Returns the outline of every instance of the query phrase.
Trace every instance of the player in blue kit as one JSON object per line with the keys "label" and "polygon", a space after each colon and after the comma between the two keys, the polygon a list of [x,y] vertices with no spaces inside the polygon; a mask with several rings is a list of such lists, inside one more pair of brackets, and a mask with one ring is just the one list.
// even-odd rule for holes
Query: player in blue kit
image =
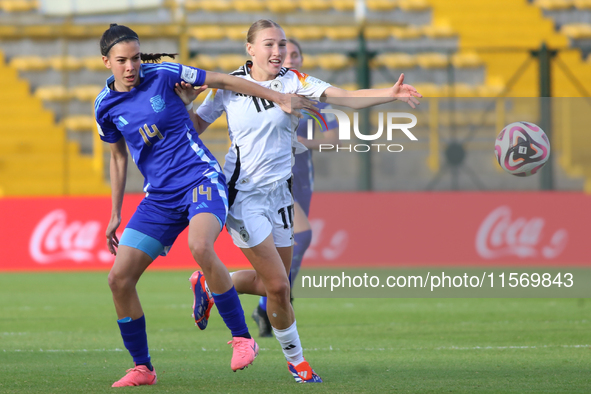
{"label": "player in blue kit", "polygon": [[[240,302],[227,270],[215,253],[213,245],[225,222],[228,211],[228,191],[224,174],[214,157],[200,140],[184,105],[174,91],[175,84],[182,81],[200,86],[225,89],[264,98],[290,113],[293,99],[304,108],[312,103],[292,95],[281,94],[235,77],[171,63],[142,64],[142,60],[155,61],[169,54],[141,54],[138,35],[128,27],[112,24],[101,37],[100,46],[105,66],[114,72],[95,101],[95,115],[101,139],[110,144],[111,155],[110,168],[112,192],[112,212],[106,233],[108,250],[116,257],[108,278],[124,343],[136,365],[112,387],[156,384],[157,379],[148,350],[145,319],[135,286],[145,269],[160,255],[166,255],[178,235],[189,225],[189,246],[193,256],[202,269],[209,285],[209,290],[200,272],[192,280],[195,297],[194,308],[196,323],[208,322],[204,313],[209,309],[210,292],[222,317],[232,334],[233,355],[230,367],[235,371],[251,364],[258,353],[258,346],[249,334]],[[145,179],[144,188],[146,194],[119,240],[115,233],[121,222],[121,210],[126,182],[127,148]]]}
{"label": "player in blue kit", "polygon": [[[310,115],[306,115],[300,120],[296,131],[299,141],[309,149],[296,155],[292,171],[292,191],[294,199],[294,245],[292,262],[290,270],[290,281],[293,286],[300,269],[303,257],[312,240],[312,230],[308,219],[314,183],[314,173],[311,150],[318,149],[321,143],[334,145],[338,144],[338,123],[334,114],[322,114],[326,122],[326,129],[317,127]],[[267,315],[267,297],[261,297],[258,305],[251,315],[259,327],[259,337],[272,337],[272,328]],[[292,69],[302,69],[304,57],[302,53],[300,44],[294,39],[288,39],[286,45],[287,54],[283,66]],[[317,139],[308,139],[308,119],[313,121],[313,132],[320,130],[323,134],[323,138]],[[332,108],[329,104],[320,102],[316,106],[318,113],[324,108]]]}

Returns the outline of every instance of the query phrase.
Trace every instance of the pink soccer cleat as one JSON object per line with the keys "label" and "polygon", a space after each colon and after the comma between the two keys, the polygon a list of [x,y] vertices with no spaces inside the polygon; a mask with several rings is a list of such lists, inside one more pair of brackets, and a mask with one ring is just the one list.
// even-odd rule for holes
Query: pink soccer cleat
{"label": "pink soccer cleat", "polygon": [[113,384],[112,387],[125,387],[129,386],[152,385],[157,382],[157,376],[155,370],[151,371],[144,365],[140,365],[127,370],[125,376],[118,381]]}
{"label": "pink soccer cleat", "polygon": [[252,364],[254,360],[258,355],[259,347],[253,338],[233,337],[233,339],[227,343],[231,344],[233,349],[233,356],[231,362],[231,367],[234,372],[241,370]]}

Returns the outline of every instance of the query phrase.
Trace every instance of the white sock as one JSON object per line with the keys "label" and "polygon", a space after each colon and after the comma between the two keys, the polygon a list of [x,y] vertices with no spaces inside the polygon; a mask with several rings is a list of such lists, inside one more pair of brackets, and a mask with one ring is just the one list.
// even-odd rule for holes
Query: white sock
{"label": "white sock", "polygon": [[273,327],[273,331],[277,340],[278,340],[281,346],[286,359],[293,364],[296,365],[304,361],[303,350],[300,341],[299,335],[297,330],[296,321],[289,327],[287,329],[279,330]]}

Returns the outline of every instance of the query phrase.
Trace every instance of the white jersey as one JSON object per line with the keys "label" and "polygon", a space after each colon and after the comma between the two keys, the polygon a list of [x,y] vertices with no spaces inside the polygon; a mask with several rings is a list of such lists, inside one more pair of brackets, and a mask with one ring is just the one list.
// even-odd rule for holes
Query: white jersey
{"label": "white jersey", "polygon": [[[286,114],[277,104],[260,98],[245,95],[226,90],[218,89],[210,92],[202,105],[198,108],[197,113],[205,122],[212,123],[225,111],[227,120],[231,145],[225,161],[224,170],[230,188],[246,191],[281,180],[288,179],[291,175],[291,169],[293,162],[293,148],[297,142],[296,130],[298,123],[298,117]],[[331,85],[293,69],[282,68],[276,79],[262,82],[254,80],[250,75],[250,61],[231,74],[279,92],[297,94],[310,97],[319,97]]]}

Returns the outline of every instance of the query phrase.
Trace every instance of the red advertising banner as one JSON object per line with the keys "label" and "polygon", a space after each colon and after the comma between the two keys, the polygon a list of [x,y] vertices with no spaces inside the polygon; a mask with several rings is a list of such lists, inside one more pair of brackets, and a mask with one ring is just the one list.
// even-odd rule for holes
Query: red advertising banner
{"label": "red advertising banner", "polygon": [[[444,192],[440,193],[316,193],[313,199],[310,221],[313,229],[313,239],[304,261],[305,266],[329,267],[350,266],[483,266],[504,265],[527,266],[591,266],[591,244],[588,240],[588,228],[591,222],[591,196],[578,193],[496,193]],[[2,252],[0,271],[67,270],[109,270],[115,258],[106,251],[104,235],[110,214],[111,203],[108,197],[73,197],[69,198],[0,198],[0,245]],[[180,235],[168,256],[158,258],[151,269],[192,269],[196,267],[187,245],[187,231]],[[216,243],[216,251],[228,268],[249,267],[248,263],[238,248],[234,246],[227,232],[223,231]],[[143,196],[129,194],[125,199],[121,232]]]}

